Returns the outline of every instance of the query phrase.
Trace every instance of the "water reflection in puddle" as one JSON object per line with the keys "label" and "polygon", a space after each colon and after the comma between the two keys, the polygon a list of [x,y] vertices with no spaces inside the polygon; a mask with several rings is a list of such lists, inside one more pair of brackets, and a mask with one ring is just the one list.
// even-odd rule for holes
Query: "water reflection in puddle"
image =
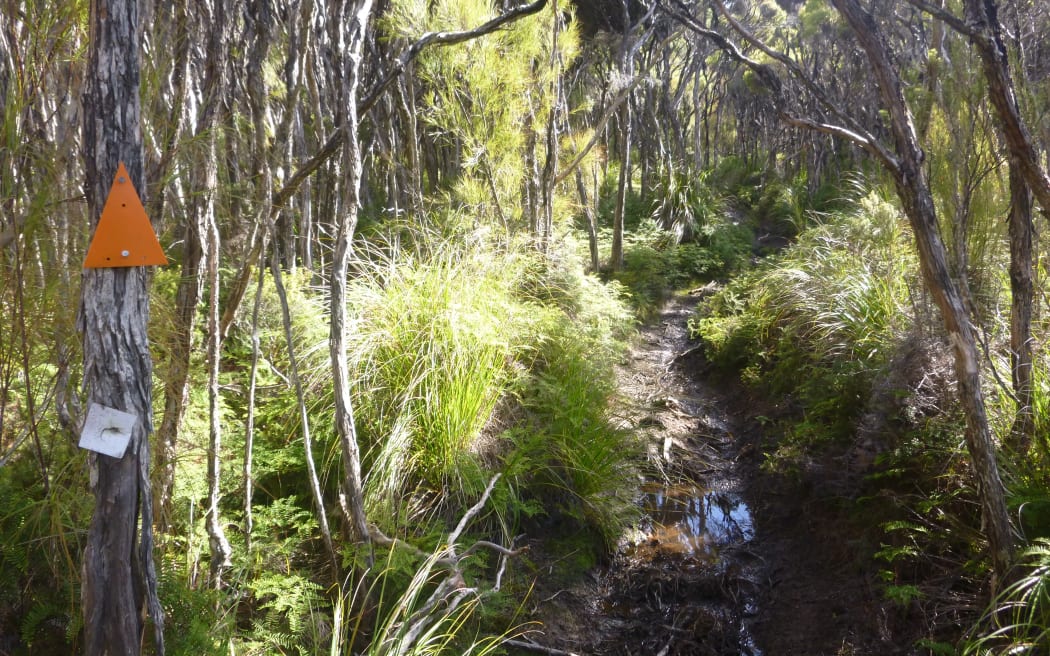
{"label": "water reflection in puddle", "polygon": [[652,485],[643,488],[642,507],[651,523],[642,542],[646,547],[712,561],[716,557],[718,546],[750,540],[754,534],[750,510],[744,502],[729,493],[708,491],[693,485],[666,486]]}

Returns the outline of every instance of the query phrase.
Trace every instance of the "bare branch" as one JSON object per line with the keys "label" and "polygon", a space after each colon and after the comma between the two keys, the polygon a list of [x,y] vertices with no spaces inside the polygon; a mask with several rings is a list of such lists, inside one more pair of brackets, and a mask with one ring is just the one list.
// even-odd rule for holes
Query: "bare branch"
{"label": "bare branch", "polygon": [[527,550],[528,546],[517,549],[510,549],[489,541],[483,540],[479,540],[472,545],[459,556],[459,559],[463,559],[482,548],[488,549],[500,554],[507,556],[515,556]]}
{"label": "bare branch", "polygon": [[848,127],[848,132],[857,135],[848,139],[857,142],[861,141],[873,144],[877,143],[874,137],[853,118],[841,111],[838,105],[832,102],[810,76],[808,76],[796,62],[786,55],[770,47],[758,38],[733,16],[726,8],[722,0],[713,0],[714,4],[725,19],[742,38],[768,56],[784,65],[791,75],[801,82],[804,86],[823,107],[839,120],[845,123]]}
{"label": "bare branch", "polygon": [[1007,148],[1029,187],[1036,197],[1044,215],[1050,216],[1050,177],[1040,162],[1040,158],[1017,101],[1014,82],[1001,32],[1002,28],[996,15],[997,9],[995,2],[964,1],[968,19],[964,21],[951,14],[922,0],[907,0],[910,4],[942,21],[970,40],[981,60],[984,75],[988,85],[988,96],[998,119]]}
{"label": "bare branch", "polygon": [[454,531],[448,536],[448,542],[450,551],[461,534],[468,524],[484,507],[488,500],[497,482],[501,477],[502,473],[497,473],[490,481],[478,502],[473,506],[463,515]]}
{"label": "bare branch", "polygon": [[751,69],[773,96],[773,102],[779,115],[788,124],[846,139],[873,155],[891,169],[898,168],[897,159],[873,136],[851,119],[841,114],[827,98],[819,87],[811,80],[787,57],[767,47],[727,13],[719,0],[714,1],[734,28],[747,40],[769,56],[784,64],[822,104],[831,109],[833,114],[847,122],[851,127],[845,127],[796,116],[786,110],[782,81],[772,67],[747,56],[736,43],[720,33],[703,26],[680,0],[670,0],[674,7],[664,7],[667,13],[695,33],[712,41],[731,58]]}
{"label": "bare branch", "polygon": [[895,159],[887,152],[867,133],[862,134],[845,127],[833,124],[824,123],[807,118],[795,116],[783,111],[780,115],[786,122],[794,126],[842,138],[852,142],[883,160],[887,158],[895,165]]}
{"label": "bare branch", "polygon": [[914,7],[940,20],[959,33],[972,38],[976,33],[967,23],[948,11],[944,9],[931,4],[923,0],[905,0]]}
{"label": "bare branch", "polygon": [[362,115],[370,109],[395,79],[403,73],[407,66],[424,48],[434,45],[444,46],[457,44],[489,34],[522,17],[537,13],[546,6],[548,0],[537,0],[532,3],[516,7],[500,15],[473,29],[455,32],[430,32],[425,34],[400,54],[393,65],[358,105],[358,115]]}
{"label": "bare branch", "polygon": [[554,184],[559,184],[576,169],[597,142],[605,126],[615,112],[643,78],[639,76],[636,77],[613,98],[606,108],[593,131],[592,137],[586,145],[566,167],[554,177]]}

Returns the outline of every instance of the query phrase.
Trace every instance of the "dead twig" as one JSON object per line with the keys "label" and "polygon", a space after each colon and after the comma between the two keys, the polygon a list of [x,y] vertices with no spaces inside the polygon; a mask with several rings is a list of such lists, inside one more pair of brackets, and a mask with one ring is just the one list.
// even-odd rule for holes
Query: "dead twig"
{"label": "dead twig", "polygon": [[551,656],[580,656],[574,652],[571,652],[553,648],[546,647],[531,640],[506,639],[502,644]]}

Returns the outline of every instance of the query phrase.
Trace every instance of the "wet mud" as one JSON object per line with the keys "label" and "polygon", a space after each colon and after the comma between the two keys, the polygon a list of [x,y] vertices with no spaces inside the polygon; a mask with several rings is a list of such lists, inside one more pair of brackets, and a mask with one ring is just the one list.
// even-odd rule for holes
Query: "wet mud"
{"label": "wet mud", "polygon": [[639,340],[619,372],[623,426],[636,433],[646,446],[645,479],[638,498],[642,520],[622,540],[611,562],[591,570],[575,584],[550,586],[538,579],[533,615],[540,627],[529,635],[537,653],[606,656],[867,656],[911,653],[892,644],[884,603],[880,603],[863,557],[843,529],[849,518],[798,487],[760,471],[760,452],[767,438],[755,417],[761,413],[735,388],[714,383],[706,378],[702,357],[688,338],[687,321],[697,303],[695,297],[673,298],[657,321],[643,327]]}

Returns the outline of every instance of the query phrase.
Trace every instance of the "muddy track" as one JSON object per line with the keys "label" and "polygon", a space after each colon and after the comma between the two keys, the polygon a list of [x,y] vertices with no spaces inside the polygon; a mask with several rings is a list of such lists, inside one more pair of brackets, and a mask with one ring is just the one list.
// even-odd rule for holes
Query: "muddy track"
{"label": "muddy track", "polygon": [[702,356],[688,338],[687,321],[698,301],[687,296],[672,298],[657,320],[645,326],[619,373],[624,426],[636,432],[646,446],[646,481],[642,489],[643,522],[623,540],[611,564],[551,593],[539,582],[536,617],[544,626],[532,637],[550,653],[604,656],[758,656],[887,655],[912,653],[893,644],[894,618],[875,593],[867,550],[841,506],[804,483],[780,479],[760,468],[762,449],[769,444],[756,417],[762,413],[734,385],[720,385],[707,380]]}

